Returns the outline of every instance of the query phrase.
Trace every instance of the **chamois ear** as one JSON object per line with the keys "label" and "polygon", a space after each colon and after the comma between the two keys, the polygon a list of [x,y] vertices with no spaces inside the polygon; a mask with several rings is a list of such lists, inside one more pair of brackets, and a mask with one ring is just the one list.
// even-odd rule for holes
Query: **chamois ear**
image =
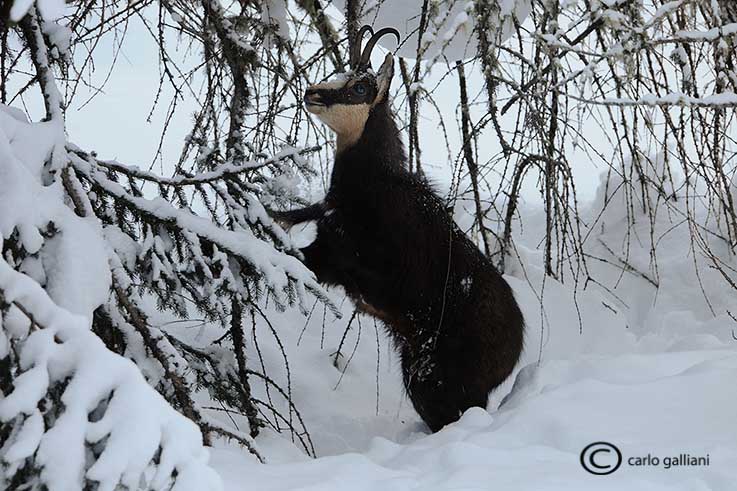
{"label": "chamois ear", "polygon": [[376,104],[384,100],[387,96],[388,92],[394,73],[394,62],[392,53],[388,53],[385,58],[377,74],[377,82],[378,90],[375,102]]}

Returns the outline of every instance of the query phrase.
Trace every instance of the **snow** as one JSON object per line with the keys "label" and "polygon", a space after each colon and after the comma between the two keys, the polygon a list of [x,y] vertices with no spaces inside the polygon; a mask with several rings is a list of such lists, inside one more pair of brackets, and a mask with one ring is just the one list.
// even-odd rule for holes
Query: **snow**
{"label": "snow", "polygon": [[[85,160],[75,154],[70,154],[74,167],[82,173],[93,178],[110,195],[129,201],[138,209],[155,216],[163,222],[168,223],[185,233],[189,232],[208,239],[228,249],[231,253],[243,258],[253,265],[264,277],[267,284],[274,294],[277,302],[281,305],[289,304],[288,294],[289,288],[296,280],[298,294],[304,287],[316,293],[322,291],[313,274],[296,258],[277,251],[272,245],[256,238],[250,230],[244,228],[237,231],[231,231],[217,227],[211,221],[184,210],[178,209],[162,198],[149,199],[131,195],[119,184],[108,179],[104,173],[91,161]],[[305,308],[303,295],[299,295],[300,305]],[[190,235],[196,244],[196,235]]]}
{"label": "snow", "polygon": [[51,46],[56,50],[56,53],[66,56],[69,52],[71,44],[71,39],[73,34],[70,28],[65,25],[49,21],[45,21],[42,25],[43,32],[48,38]]}
{"label": "snow", "polygon": [[684,3],[683,0],[673,0],[673,1],[665,3],[657,8],[653,17],[654,18],[661,18],[670,13],[676,10]]}
{"label": "snow", "polygon": [[[539,490],[568,489],[623,489],[642,490],[731,489],[736,473],[728,463],[737,456],[733,443],[737,435],[737,427],[729,410],[737,396],[737,389],[728,382],[737,369],[737,354],[727,351],[698,351],[654,356],[591,357],[576,361],[555,361],[525,370],[524,383],[503,408],[491,414],[480,409],[469,410],[459,422],[434,435],[425,436],[405,444],[397,444],[382,438],[375,438],[366,451],[297,463],[263,466],[247,464],[236,473],[230,465],[228,452],[215,451],[214,461],[226,478],[235,474],[256,481],[260,490],[330,489],[373,490],[381,489],[406,490],[489,489],[490,483],[497,489]],[[604,477],[589,475],[580,467],[579,453],[586,445],[599,440],[614,442],[626,457],[651,454],[664,456],[687,452],[693,455],[709,454],[712,460],[711,467],[673,470],[628,467],[626,463],[616,474]],[[721,390],[714,390],[714,381],[722,381]],[[236,489],[237,480],[232,480],[230,489]]]}
{"label": "snow", "polygon": [[713,28],[705,31],[682,30],[676,32],[676,37],[694,41],[698,40],[713,41],[720,37],[729,36],[737,34],[737,23],[729,23],[717,28]]}
{"label": "snow", "polygon": [[728,107],[737,106],[737,96],[734,92],[726,91],[726,92],[711,94],[700,97],[696,97],[681,93],[671,93],[661,96],[657,96],[653,94],[645,94],[641,96],[636,100],[617,98],[607,98],[600,101],[603,103],[627,105],[633,105],[637,104],[653,106],[663,105],[702,106],[708,107],[717,106],[723,106]]}
{"label": "snow", "polygon": [[13,22],[17,22],[26,14],[33,4],[33,0],[11,0],[12,4],[10,11],[10,18]]}
{"label": "snow", "polygon": [[[43,175],[43,164],[58,145],[58,139],[65,135],[58,135],[56,124],[51,122],[32,124],[18,119],[18,115],[11,116],[0,106],[0,159],[5,163],[0,168],[0,208],[3,212],[0,216],[0,235],[6,238],[11,236],[14,230],[18,230],[22,244],[29,253],[38,253],[45,273],[44,279],[47,291],[57,304],[75,313],[91,316],[91,312],[106,300],[110,282],[107,253],[102,240],[102,231],[97,221],[79,218],[63,201],[63,193],[60,181],[48,186],[39,185]],[[46,241],[40,233],[47,229],[49,223],[53,223],[54,235]]]}
{"label": "snow", "polygon": [[[226,481],[226,489],[236,489],[247,479],[262,490],[315,489],[397,489],[487,489],[490,482],[502,489],[580,489],[669,489],[700,489],[695,486],[704,481],[713,484],[703,489],[729,489],[735,473],[723,464],[733,458],[735,429],[730,408],[737,394],[728,383],[737,369],[737,357],[733,351],[706,349],[696,344],[672,353],[648,354],[587,355],[528,366],[518,377],[517,387],[502,409],[488,413],[479,409],[467,411],[462,420],[435,435],[425,435],[415,417],[403,407],[402,416],[411,420],[402,425],[392,411],[383,411],[381,416],[372,416],[370,377],[357,377],[367,366],[352,369],[337,395],[329,393],[332,381],[324,385],[317,381],[327,374],[327,360],[314,359],[307,372],[324,371],[309,378],[310,394],[303,394],[305,404],[314,398],[324,416],[310,426],[325,457],[314,460],[303,459],[265,439],[260,439],[262,451],[270,451],[271,465],[243,464],[231,449],[214,450],[214,464]],[[585,473],[578,463],[578,455],[585,445],[598,440],[610,440],[619,446],[626,456],[648,454],[671,455],[682,451],[694,454],[709,453],[712,457],[712,468],[684,471],[670,475],[661,470],[628,468],[602,481]],[[383,380],[382,395],[399,388],[396,382],[388,387]],[[387,437],[387,427],[408,427]],[[560,331],[573,327],[554,322]],[[335,434],[334,440],[325,437],[325,433]],[[387,396],[396,402],[394,393]]]}
{"label": "snow", "polygon": [[66,5],[64,0],[36,0],[36,4],[43,19],[47,21],[52,21],[58,19],[63,16]]}
{"label": "snow", "polygon": [[264,17],[264,23],[273,25],[278,35],[283,38],[289,38],[289,24],[287,20],[287,0],[268,0],[262,3],[262,13]]}

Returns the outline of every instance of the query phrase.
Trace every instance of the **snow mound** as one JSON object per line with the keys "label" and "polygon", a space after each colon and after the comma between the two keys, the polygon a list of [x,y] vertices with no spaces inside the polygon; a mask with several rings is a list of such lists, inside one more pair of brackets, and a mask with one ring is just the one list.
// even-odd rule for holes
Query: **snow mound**
{"label": "snow mound", "polygon": [[[530,365],[521,371],[511,396],[500,410],[490,413],[480,409],[469,409],[460,421],[436,433],[403,445],[378,437],[364,454],[351,453],[299,463],[263,466],[247,464],[236,470],[229,450],[214,450],[214,463],[226,480],[226,489],[236,489],[247,477],[259,490],[404,490],[497,489],[538,490],[542,489],[729,490],[737,478],[737,471],[731,463],[737,456],[734,442],[737,437],[732,408],[737,396],[737,387],[730,382],[737,377],[737,353],[729,350],[716,350],[627,356],[589,357],[574,361],[555,360],[538,366]],[[605,441],[617,446],[623,455],[622,467],[606,477],[587,474],[580,462],[580,453],[589,443]],[[694,456],[709,455],[709,466],[664,468],[662,459],[686,453]],[[629,465],[629,458],[649,455],[660,456],[660,467]]]}

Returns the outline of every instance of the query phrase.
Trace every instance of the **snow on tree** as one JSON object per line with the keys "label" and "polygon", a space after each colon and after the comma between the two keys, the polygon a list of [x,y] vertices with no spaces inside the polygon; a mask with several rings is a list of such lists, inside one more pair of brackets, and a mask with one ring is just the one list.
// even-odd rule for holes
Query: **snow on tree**
{"label": "snow on tree", "polygon": [[[16,2],[3,24],[17,44],[4,43],[2,57],[28,54],[35,84],[40,88],[45,110],[43,121],[30,123],[22,111],[6,105],[0,106],[0,412],[0,487],[60,490],[81,489],[95,482],[109,491],[121,484],[131,489],[219,489],[219,479],[207,465],[207,446],[216,438],[234,439],[262,460],[252,440],[263,423],[251,398],[244,336],[244,318],[259,315],[257,301],[266,295],[282,309],[295,303],[305,312],[315,298],[335,310],[312,273],[303,266],[289,237],[269,217],[261,203],[292,168],[306,167],[305,157],[315,148],[299,148],[284,142],[272,157],[263,154],[266,144],[254,151],[245,138],[245,114],[251,103],[250,72],[258,56],[218,2],[206,2],[196,11],[205,23],[202,32],[208,67],[219,73],[209,79],[212,96],[222,89],[222,100],[209,100],[189,139],[182,162],[170,178],[103,158],[69,143],[65,130],[65,102],[55,77],[77,69],[72,40],[105,12],[89,5],[56,22],[42,3]],[[149,321],[158,309],[183,319],[198,311],[227,333],[215,346],[197,346],[172,336]],[[202,412],[193,395],[205,389],[212,400],[247,417],[249,429],[229,430]],[[220,138],[221,106],[227,108],[228,133]],[[134,15],[135,5],[125,5],[119,15]],[[258,10],[252,12],[253,22],[261,22]],[[17,74],[12,66],[2,77]]]}
{"label": "snow on tree", "polygon": [[[174,490],[220,490],[219,478],[207,464],[208,455],[202,444],[202,436],[197,425],[174,410],[146,381],[132,362],[108,350],[99,338],[89,330],[90,319],[60,307],[39,284],[27,275],[13,270],[5,260],[0,260],[0,300],[3,310],[0,351],[5,367],[3,393],[8,389],[6,383],[12,381],[12,389],[0,402],[0,421],[4,423],[2,456],[4,469],[1,482],[7,490],[24,486],[31,489],[67,490],[80,489],[85,480],[99,482],[98,489],[112,490],[120,483],[130,489],[167,488],[175,480]],[[96,243],[84,251],[96,266],[106,265],[102,237],[91,235]],[[61,201],[55,208],[44,202],[45,210],[69,211]],[[23,192],[48,192],[38,184],[36,188],[20,186]],[[57,235],[74,233],[74,225],[58,229]],[[98,273],[104,281],[106,272],[91,270],[90,274]],[[96,291],[99,298],[108,285],[93,285],[105,287]],[[43,243],[41,250],[53,246]]]}

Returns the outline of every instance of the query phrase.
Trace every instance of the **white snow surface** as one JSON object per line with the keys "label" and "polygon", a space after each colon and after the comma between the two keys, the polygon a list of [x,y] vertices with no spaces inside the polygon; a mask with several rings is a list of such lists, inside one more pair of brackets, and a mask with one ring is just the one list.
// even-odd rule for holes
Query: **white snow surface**
{"label": "white snow surface", "polygon": [[[701,350],[653,355],[589,356],[573,361],[558,360],[527,368],[520,377],[521,386],[501,411],[470,410],[458,422],[433,435],[415,435],[398,442],[376,436],[363,450],[314,460],[269,465],[245,464],[228,451],[215,451],[214,462],[226,482],[226,489],[245,489],[240,483],[251,482],[259,490],[483,490],[500,489],[533,490],[579,489],[686,490],[733,490],[736,429],[731,409],[737,397],[737,390],[731,382],[737,370],[737,353],[724,350]],[[615,443],[625,456],[710,454],[710,468],[681,468],[623,467],[610,476],[588,475],[579,463],[579,452],[595,440]]]}

